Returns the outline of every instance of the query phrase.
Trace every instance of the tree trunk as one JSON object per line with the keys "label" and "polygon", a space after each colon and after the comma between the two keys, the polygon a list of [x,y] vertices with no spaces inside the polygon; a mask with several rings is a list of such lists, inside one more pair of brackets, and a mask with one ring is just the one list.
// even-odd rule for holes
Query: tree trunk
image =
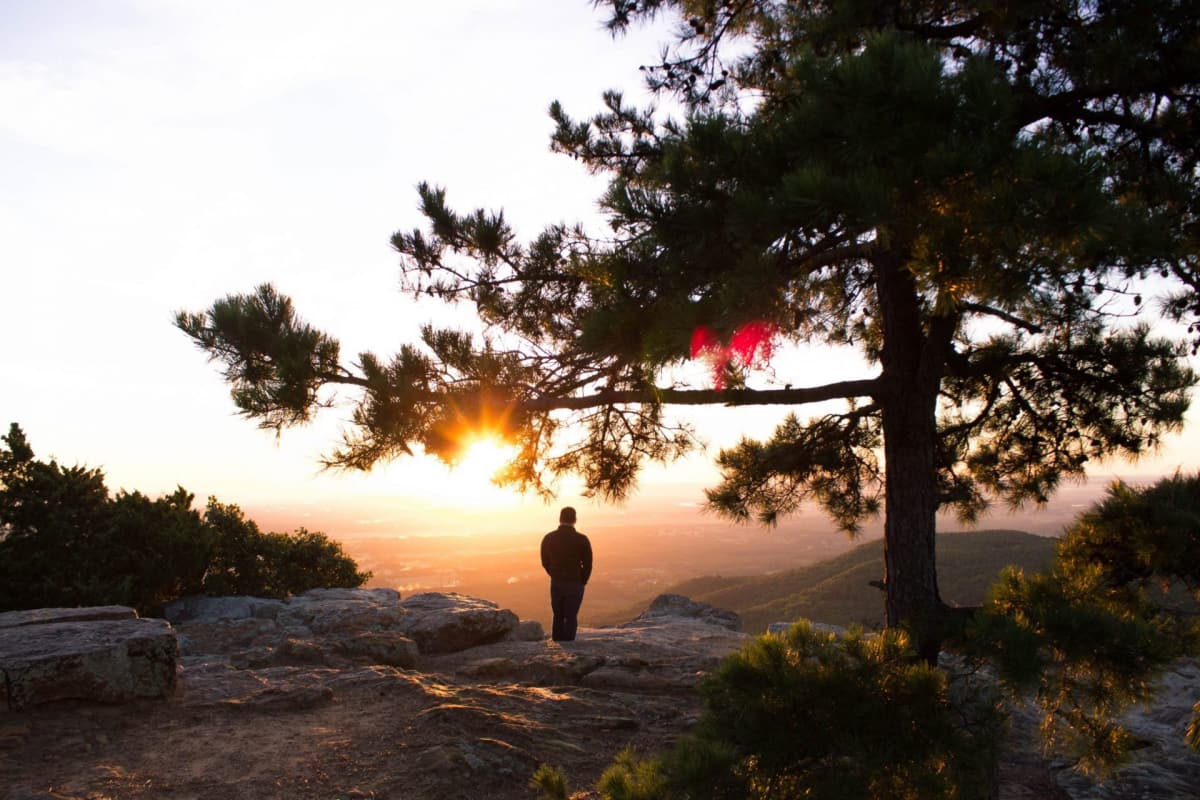
{"label": "tree trunk", "polygon": [[910,273],[897,260],[877,265],[879,301],[883,331],[882,373],[884,388],[879,400],[882,414],[886,477],[885,529],[884,552],[887,627],[903,626],[909,631],[921,658],[935,664],[942,638],[941,627],[942,608],[937,579],[935,543],[937,500],[937,446],[936,405],[945,355],[949,346],[949,330],[922,318],[920,300]]}
{"label": "tree trunk", "polygon": [[884,559],[886,595],[886,623],[888,627],[905,626],[913,636],[920,655],[927,660],[935,660],[941,639],[940,629],[941,603],[937,579],[935,542],[936,522],[936,469],[933,461],[936,431],[924,397],[914,396],[910,398],[896,398],[884,407],[883,421],[886,465],[886,486]]}

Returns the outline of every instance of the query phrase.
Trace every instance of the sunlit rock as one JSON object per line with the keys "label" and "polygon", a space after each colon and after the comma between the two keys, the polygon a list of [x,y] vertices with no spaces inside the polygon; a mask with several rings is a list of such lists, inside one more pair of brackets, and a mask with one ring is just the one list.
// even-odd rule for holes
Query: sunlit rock
{"label": "sunlit rock", "polygon": [[240,669],[260,669],[279,666],[317,666],[341,668],[359,664],[378,664],[411,668],[415,662],[418,647],[401,629],[410,612],[399,606],[400,596],[396,590],[382,589],[315,589],[285,600],[266,600],[250,597],[222,598],[187,598],[167,610],[178,621],[185,663],[216,654],[227,657],[231,665]]}
{"label": "sunlit rock", "polygon": [[117,703],[139,698],[164,698],[175,691],[178,648],[174,629],[163,619],[140,619],[132,609],[110,606],[91,609],[48,609],[0,614],[0,674],[3,678],[4,708],[17,709],[57,700],[78,699]]}
{"label": "sunlit rock", "polygon": [[540,624],[533,620],[522,625],[514,613],[490,602],[457,594],[428,593],[401,600],[395,589],[316,589],[282,601],[261,601],[256,598],[190,598],[169,610],[181,628],[184,655],[191,659],[219,653],[228,657],[232,665],[244,669],[303,665],[339,667],[373,663],[412,669],[420,652],[441,653],[458,651],[510,637],[525,641],[538,641],[545,637]]}
{"label": "sunlit rock", "polygon": [[512,637],[487,647],[455,653],[422,655],[422,668],[450,672],[484,683],[513,683],[550,687],[580,686],[599,691],[670,694],[693,691],[704,674],[717,665],[721,659],[745,643],[749,636],[730,627],[732,614],[676,596],[660,601],[637,619],[620,627],[598,628],[581,627],[574,642],[521,642]]}
{"label": "sunlit rock", "polygon": [[338,641],[335,646],[337,652],[357,663],[365,663],[407,668],[413,668],[416,664],[419,650],[416,643],[409,638],[395,631],[372,631],[346,637]]}
{"label": "sunlit rock", "polygon": [[400,593],[393,589],[379,588],[375,589],[314,589],[286,600],[275,619],[284,628],[305,628],[317,634],[335,634],[343,637],[364,632],[397,629],[402,625],[409,612],[400,606]]}
{"label": "sunlit rock", "polygon": [[495,603],[455,593],[433,593],[416,594],[400,603],[410,614],[404,624],[404,630],[417,644],[422,653],[450,653],[497,641],[503,638],[519,625],[518,617],[511,610],[499,608]]}
{"label": "sunlit rock", "polygon": [[622,628],[668,618],[692,619],[740,632],[742,626],[740,618],[735,612],[717,608],[705,603],[699,602],[677,594],[662,594],[655,598],[644,612]]}

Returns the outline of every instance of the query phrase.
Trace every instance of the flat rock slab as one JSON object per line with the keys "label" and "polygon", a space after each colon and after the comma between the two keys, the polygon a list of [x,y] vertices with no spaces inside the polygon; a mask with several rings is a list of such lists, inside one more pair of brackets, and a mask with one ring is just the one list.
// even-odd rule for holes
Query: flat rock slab
{"label": "flat rock slab", "polygon": [[138,698],[157,698],[170,696],[175,691],[178,648],[175,632],[164,619],[124,618],[23,624],[0,628],[0,674],[4,680],[3,706],[13,710],[56,700],[79,699],[107,702],[124,702]]}
{"label": "flat rock slab", "polygon": [[138,617],[135,609],[123,606],[111,605],[105,606],[70,608],[47,608],[6,612],[0,613],[0,629],[64,622],[87,622],[92,621],[134,619]]}

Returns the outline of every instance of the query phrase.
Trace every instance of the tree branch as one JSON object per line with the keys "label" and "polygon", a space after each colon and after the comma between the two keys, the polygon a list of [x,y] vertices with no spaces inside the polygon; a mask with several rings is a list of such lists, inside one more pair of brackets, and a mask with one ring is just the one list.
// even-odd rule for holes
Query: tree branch
{"label": "tree branch", "polygon": [[1016,326],[1035,334],[1043,333],[1043,327],[996,308],[972,302],[966,302],[961,305],[963,310],[997,317]]}
{"label": "tree branch", "polygon": [[875,395],[881,386],[879,378],[834,383],[813,387],[764,390],[735,389],[723,390],[703,390],[653,389],[613,391],[607,390],[580,397],[540,397],[521,401],[517,404],[524,410],[542,411],[549,410],[576,410],[615,404],[658,403],[672,405],[696,405],[721,404],[729,406],[752,405],[792,405]]}

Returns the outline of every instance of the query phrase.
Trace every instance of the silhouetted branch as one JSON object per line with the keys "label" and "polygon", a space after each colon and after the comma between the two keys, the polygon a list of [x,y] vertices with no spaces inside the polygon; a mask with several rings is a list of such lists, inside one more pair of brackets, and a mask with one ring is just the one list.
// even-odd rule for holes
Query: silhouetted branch
{"label": "silhouetted branch", "polygon": [[827,384],[815,387],[760,390],[741,389],[713,390],[646,389],[642,390],[604,391],[581,397],[542,397],[520,401],[519,406],[526,410],[577,410],[612,404],[658,403],[666,405],[696,405],[721,404],[730,406],[753,405],[794,405],[874,395],[880,384],[877,378]]}
{"label": "silhouetted branch", "polygon": [[970,302],[966,302],[961,305],[962,310],[993,316],[1035,334],[1041,334],[1044,329],[1040,326],[999,309],[981,304]]}

